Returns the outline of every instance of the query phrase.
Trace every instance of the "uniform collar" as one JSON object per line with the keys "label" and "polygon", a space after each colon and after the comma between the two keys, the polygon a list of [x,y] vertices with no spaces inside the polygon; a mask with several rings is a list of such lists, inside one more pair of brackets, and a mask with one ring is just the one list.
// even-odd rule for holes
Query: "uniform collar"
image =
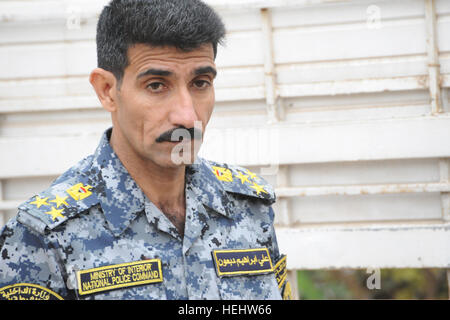
{"label": "uniform collar", "polygon": [[109,226],[112,232],[117,235],[121,234],[130,224],[138,214],[144,210],[146,196],[132,178],[115,153],[109,143],[110,135],[111,137],[112,127],[104,133],[98,146],[94,154],[90,176],[94,175],[96,182],[95,191]]}
{"label": "uniform collar", "polygon": [[230,218],[234,218],[234,203],[230,198],[223,185],[217,179],[209,162],[201,157],[197,157],[194,163],[187,167],[186,178],[187,188],[189,188],[193,191],[196,200],[218,213]]}

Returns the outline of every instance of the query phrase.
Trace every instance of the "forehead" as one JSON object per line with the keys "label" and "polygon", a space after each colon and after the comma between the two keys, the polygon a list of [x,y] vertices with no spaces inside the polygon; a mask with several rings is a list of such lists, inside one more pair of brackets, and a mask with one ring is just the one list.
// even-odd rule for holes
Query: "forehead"
{"label": "forehead", "polygon": [[214,51],[211,44],[206,44],[189,51],[184,51],[172,46],[152,46],[144,44],[136,44],[128,49],[128,65],[124,72],[128,71],[133,74],[138,73],[150,66],[160,66],[175,71],[178,69],[190,69],[200,65],[209,66],[215,66],[214,59]]}

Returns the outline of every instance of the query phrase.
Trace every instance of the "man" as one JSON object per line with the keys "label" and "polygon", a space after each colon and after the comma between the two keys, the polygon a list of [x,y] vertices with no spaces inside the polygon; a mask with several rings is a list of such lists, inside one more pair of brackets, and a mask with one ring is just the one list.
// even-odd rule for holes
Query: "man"
{"label": "man", "polygon": [[98,67],[91,72],[90,81],[104,109],[111,113],[113,127],[105,132],[95,153],[83,160],[56,179],[50,188],[34,196],[19,207],[18,215],[3,228],[0,239],[0,298],[83,299],[277,299],[289,294],[289,285],[286,280],[286,257],[280,255],[273,226],[274,215],[271,205],[275,200],[273,189],[262,179],[246,169],[214,163],[197,157],[198,145],[213,110],[214,100],[213,82],[216,75],[215,56],[225,33],[223,23],[214,11],[199,0],[114,0],[100,14],[97,30]]}

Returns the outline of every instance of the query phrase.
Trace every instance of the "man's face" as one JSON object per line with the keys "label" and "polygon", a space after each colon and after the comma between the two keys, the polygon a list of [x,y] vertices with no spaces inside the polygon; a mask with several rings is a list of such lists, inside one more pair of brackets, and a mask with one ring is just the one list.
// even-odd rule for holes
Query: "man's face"
{"label": "man's face", "polygon": [[179,150],[181,146],[191,151],[191,162],[195,157],[194,144],[199,145],[201,141],[187,140],[180,142],[169,142],[171,130],[182,127],[187,129],[194,128],[195,121],[203,133],[212,113],[215,99],[213,83],[216,72],[212,45],[204,45],[191,51],[185,52],[173,47],[153,47],[142,44],[138,44],[128,49],[129,65],[125,68],[121,86],[117,94],[117,109],[112,114],[114,130],[119,130],[118,134],[133,150],[135,154],[145,160],[149,160],[160,167],[175,167],[176,165],[172,160],[171,153],[175,150]]}

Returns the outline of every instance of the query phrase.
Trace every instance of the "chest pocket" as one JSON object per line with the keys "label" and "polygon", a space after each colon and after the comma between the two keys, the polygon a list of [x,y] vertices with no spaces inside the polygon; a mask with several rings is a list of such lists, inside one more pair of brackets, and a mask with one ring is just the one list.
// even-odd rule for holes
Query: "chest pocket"
{"label": "chest pocket", "polygon": [[246,299],[247,300],[279,300],[281,297],[277,282],[274,273],[269,274],[257,275],[247,275],[227,277],[218,278],[218,286],[221,299],[228,300]]}

